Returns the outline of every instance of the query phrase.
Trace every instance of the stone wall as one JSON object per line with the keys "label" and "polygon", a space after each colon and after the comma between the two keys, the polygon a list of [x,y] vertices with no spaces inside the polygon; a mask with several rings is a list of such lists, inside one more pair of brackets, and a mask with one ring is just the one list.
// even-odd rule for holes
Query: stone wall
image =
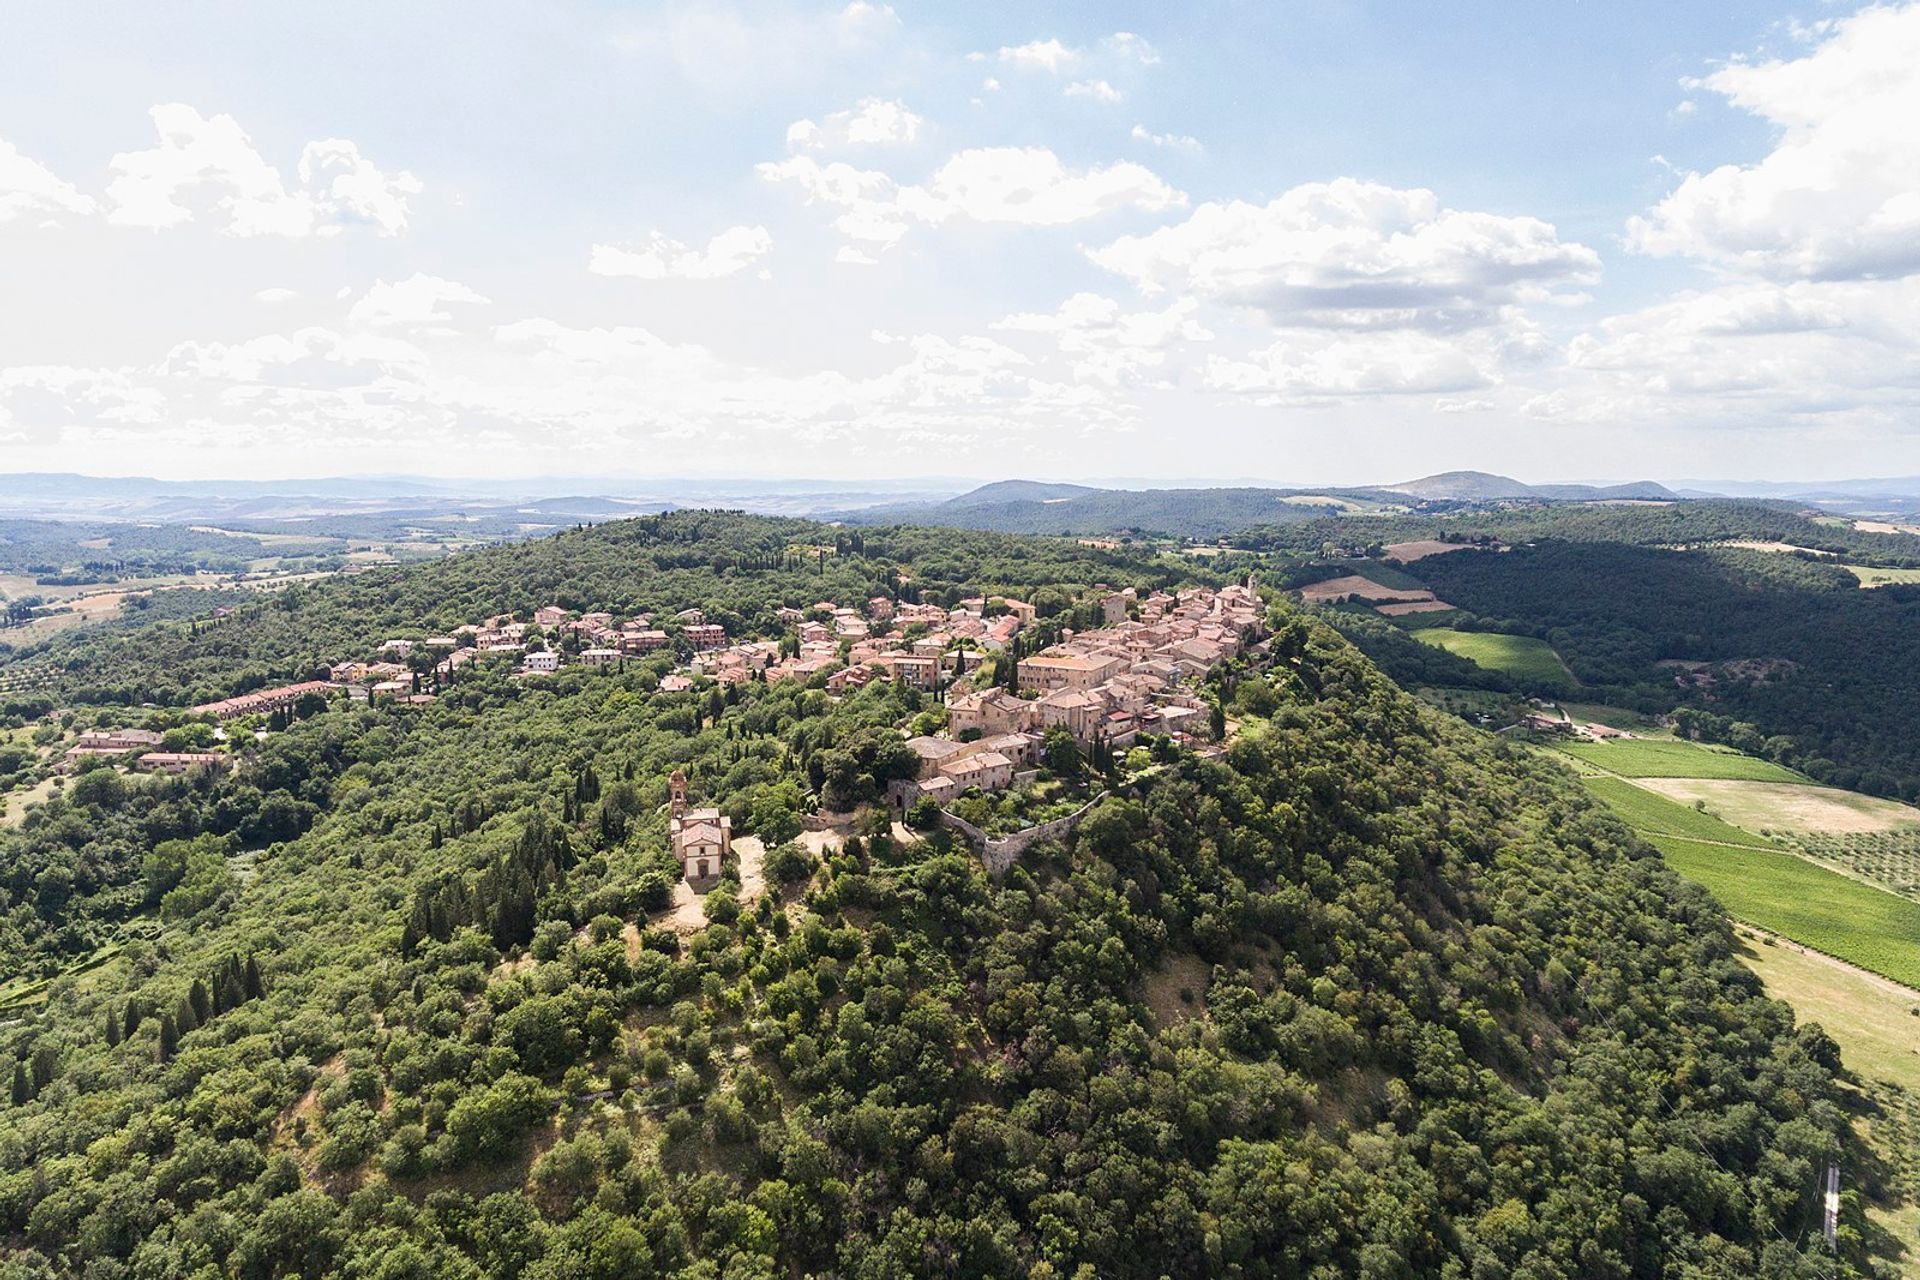
{"label": "stone wall", "polygon": [[1004,837],[992,838],[973,824],[945,810],[940,811],[941,821],[947,828],[958,832],[968,840],[990,873],[996,877],[1004,875],[1027,849],[1041,841],[1063,838],[1074,830],[1093,807],[1107,796],[1104,791],[1095,795],[1083,806],[1069,815],[1027,828]]}

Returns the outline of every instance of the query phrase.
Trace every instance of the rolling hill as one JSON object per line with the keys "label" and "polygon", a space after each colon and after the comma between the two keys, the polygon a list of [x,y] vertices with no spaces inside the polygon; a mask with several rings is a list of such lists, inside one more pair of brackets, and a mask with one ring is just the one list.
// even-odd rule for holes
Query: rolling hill
{"label": "rolling hill", "polygon": [[1324,488],[1226,487],[1149,489],[1110,489],[1015,480],[992,483],[944,501],[884,504],[835,513],[832,518],[867,525],[899,523],[943,525],[1016,533],[1064,535],[1107,535],[1132,532],[1211,539],[1253,526],[1295,523],[1332,515],[1440,512],[1465,506],[1631,499],[1675,500],[1678,496],[1652,481],[1616,486],[1532,485],[1488,473],[1461,471],[1426,477],[1396,485]]}

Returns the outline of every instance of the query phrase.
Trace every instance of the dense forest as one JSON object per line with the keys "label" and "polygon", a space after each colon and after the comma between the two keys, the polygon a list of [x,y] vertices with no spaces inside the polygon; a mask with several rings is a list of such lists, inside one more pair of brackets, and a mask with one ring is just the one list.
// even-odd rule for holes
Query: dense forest
{"label": "dense forest", "polygon": [[[1831,1040],[1768,999],[1734,957],[1728,921],[1560,771],[1421,708],[1324,623],[1276,605],[1273,641],[1215,681],[1239,732],[1218,758],[1165,752],[1165,766],[1103,801],[1067,844],[1041,844],[998,881],[944,831],[901,841],[881,818],[821,858],[791,840],[815,805],[858,810],[904,767],[899,731],[938,713],[921,695],[882,681],[841,699],[794,684],[660,695],[653,665],[522,682],[481,668],[425,708],[323,706],[283,726],[226,779],[146,780],[95,769],[0,838],[2,951],[21,979],[0,1019],[0,1277],[1095,1276],[1815,1277],[1836,1274],[1819,1245],[1818,1172],[1850,1147]],[[1020,585],[1058,611],[1092,582],[1176,585],[1191,569],[1062,543],[686,514],[630,521],[290,593],[220,620],[74,642],[63,650],[60,693],[107,705],[241,688],[372,640],[550,602],[625,610],[695,604],[750,629],[777,603],[882,590],[940,598]],[[752,902],[733,878],[706,899],[706,927],[684,934],[654,924],[674,863],[665,850],[665,774],[674,768],[768,845],[769,893]],[[1859,1274],[1863,1227],[1850,1191],[1838,1269]]]}
{"label": "dense forest", "polygon": [[[1656,712],[1686,707],[1685,725],[1696,734],[1784,762],[1838,786],[1909,799],[1920,798],[1920,744],[1911,729],[1920,708],[1920,588],[1896,585],[1866,591],[1838,565],[1774,554],[1728,549],[1682,553],[1616,544],[1544,541],[1500,555],[1449,554],[1420,562],[1420,575],[1443,598],[1476,614],[1482,627],[1539,636],[1558,651],[1594,699]],[[1680,688],[1675,667],[1661,663],[1713,664],[1705,678]]]}

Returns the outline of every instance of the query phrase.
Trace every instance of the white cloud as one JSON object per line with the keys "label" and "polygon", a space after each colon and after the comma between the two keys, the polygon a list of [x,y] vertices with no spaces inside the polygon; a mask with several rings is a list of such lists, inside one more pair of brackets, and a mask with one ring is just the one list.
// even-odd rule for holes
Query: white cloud
{"label": "white cloud", "polygon": [[1151,132],[1142,125],[1137,124],[1132,127],[1131,136],[1134,140],[1145,142],[1157,147],[1197,154],[1205,150],[1199,140],[1191,136],[1171,133],[1159,133]]}
{"label": "white cloud", "polygon": [[1444,209],[1430,190],[1404,190],[1346,178],[1294,188],[1263,206],[1238,201],[1200,205],[1187,220],[1142,236],[1127,236],[1088,253],[1095,263],[1126,278],[1149,294],[1172,290],[1257,309],[1279,324],[1332,328],[1417,328],[1446,331],[1491,324],[1510,306],[1550,297],[1556,287],[1598,279],[1599,257],[1585,246],[1560,240],[1551,225],[1537,219]]}
{"label": "white cloud", "polygon": [[997,55],[1000,62],[1057,74],[1061,69],[1078,61],[1082,55],[1053,38],[1037,40],[1018,46],[1000,48]]}
{"label": "white cloud", "polygon": [[797,155],[780,162],[766,162],[756,166],[756,174],[768,181],[790,183],[801,188],[807,203],[822,203],[841,210],[833,224],[848,239],[888,248],[906,234],[910,224],[898,206],[899,189],[888,175],[879,171],[858,169],[841,161],[823,164],[809,155]]}
{"label": "white cloud", "polygon": [[1606,318],[1597,332],[1576,338],[1568,348],[1569,363],[1577,369],[1618,376],[1616,391],[1639,387],[1679,394],[1761,392],[1797,399],[1816,389],[1829,398],[1857,392],[1873,393],[1903,382],[1910,397],[1920,397],[1920,337],[1912,323],[1920,313],[1920,279],[1889,286],[1870,282],[1753,282],[1682,294],[1644,310]]}
{"label": "white cloud", "polygon": [[1778,141],[1760,162],[1691,173],[1645,216],[1629,221],[1628,242],[1643,253],[1694,258],[1716,267],[1783,280],[1893,278],[1920,271],[1920,92],[1920,5],[1869,8],[1810,32],[1815,47],[1803,57],[1758,63],[1734,62],[1690,86],[1717,94],[1779,130]]}
{"label": "white cloud", "polygon": [[589,269],[597,275],[663,279],[711,280],[727,277],[748,267],[771,251],[771,236],[764,227],[739,225],[727,229],[714,236],[702,250],[654,232],[646,245],[638,249],[597,243],[592,249]]}
{"label": "white cloud", "polygon": [[421,326],[448,322],[452,316],[443,308],[447,303],[484,304],[490,300],[464,285],[437,277],[417,273],[406,279],[390,284],[383,280],[377,281],[351,309],[347,318],[355,324],[382,326]]}
{"label": "white cloud", "polygon": [[1186,197],[1142,166],[1128,162],[1071,170],[1050,149],[999,147],[968,150],[954,155],[923,184],[901,187],[884,173],[836,162],[824,165],[805,155],[757,166],[762,178],[801,186],[808,200],[841,208],[834,225],[849,239],[885,248],[897,243],[914,224],[938,225],[952,219],[1033,226],[1062,226],[1123,208],[1159,211],[1185,204]]}
{"label": "white cloud", "polygon": [[892,5],[870,3],[865,0],[853,0],[839,12],[838,21],[843,28],[854,33],[868,34],[891,30],[899,26],[900,21]]}
{"label": "white cloud", "polygon": [[1214,335],[1197,320],[1198,303],[1188,298],[1162,310],[1127,312],[1117,301],[1086,292],[1073,295],[1052,313],[1015,313],[992,324],[994,330],[1053,336],[1061,353],[1072,361],[1075,379],[1113,386],[1132,383],[1149,371],[1162,369],[1170,351],[1184,344],[1213,341]]}
{"label": "white cloud", "polygon": [[909,188],[901,202],[932,223],[957,215],[980,221],[1040,225],[1062,225],[1083,220],[1114,209],[1133,208],[1154,212],[1184,205],[1187,198],[1144,167],[1127,161],[1072,171],[1047,147],[996,147],[961,151],[944,164],[923,188]]}
{"label": "white cloud", "polygon": [[1085,97],[1107,103],[1116,103],[1124,100],[1125,95],[1103,78],[1069,83],[1062,92],[1069,97]]}
{"label": "white cloud", "polygon": [[[1131,32],[1116,32],[1098,43],[1094,49],[1078,49],[1066,45],[1056,38],[1031,41],[1022,45],[1001,47],[995,56],[1003,64],[1054,74],[1090,62],[1102,63],[1110,67],[1152,67],[1161,61],[1159,52],[1143,37]],[[972,61],[984,60],[987,55],[973,54]]]}
{"label": "white cloud", "polygon": [[57,436],[67,424],[91,420],[116,426],[150,424],[159,420],[164,398],[155,389],[141,384],[137,370],[56,365],[38,365],[0,369],[0,425],[14,423],[20,428],[0,438],[24,445],[42,443]]}
{"label": "white cloud", "polygon": [[408,196],[419,194],[423,187],[413,175],[403,171],[389,177],[361,156],[355,143],[342,139],[328,139],[307,143],[297,168],[302,182],[313,188],[312,198],[319,218],[373,226],[381,236],[392,236],[406,229],[409,215]]}
{"label": "white cloud", "polygon": [[256,301],[268,304],[277,304],[297,299],[300,295],[294,290],[286,287],[274,286],[261,289],[255,292],[253,296]]}
{"label": "white cloud", "polygon": [[1250,397],[1258,403],[1278,406],[1311,403],[1332,398],[1405,395],[1468,391],[1489,385],[1492,380],[1461,344],[1409,330],[1351,336],[1292,334],[1241,361],[1215,355],[1206,364],[1205,381],[1209,388]]}
{"label": "white cloud", "polygon": [[[317,467],[347,451],[377,450],[382,457],[432,458],[456,447],[464,459],[518,460],[532,443],[583,459],[637,446],[674,465],[700,465],[724,457],[766,459],[833,446],[907,465],[921,463],[931,450],[989,447],[1031,431],[1050,441],[1130,428],[1138,411],[1087,375],[986,336],[908,333],[887,344],[885,366],[859,376],[816,365],[796,374],[755,367],[636,326],[581,327],[538,316],[489,327],[439,330],[429,347],[382,330],[311,327],[236,341],[182,341],[151,367],[0,369],[0,433],[35,449],[100,448],[259,454],[284,469],[296,455]],[[446,289],[422,287],[410,316],[430,315]]]}
{"label": "white cloud", "polygon": [[22,153],[10,142],[0,138],[0,223],[24,216],[50,217],[65,214],[85,215],[94,211],[95,202],[41,164]]}
{"label": "white cloud", "polygon": [[790,150],[814,150],[841,145],[906,144],[916,140],[924,121],[901,101],[869,97],[852,109],[831,114],[821,124],[807,118],[796,122],[787,129],[786,141]]}
{"label": "white cloud", "polygon": [[1135,33],[1127,32],[1116,32],[1101,43],[1104,49],[1114,57],[1143,66],[1157,65],[1161,60],[1160,54],[1149,42]]}
{"label": "white cloud", "polygon": [[385,174],[363,158],[352,142],[335,138],[307,144],[297,168],[304,189],[289,191],[278,170],[266,162],[234,118],[223,114],[207,118],[187,104],[158,104],[149,112],[160,138],[157,148],[117,154],[109,164],[114,175],[108,187],[109,219],[117,224],[158,229],[192,221],[196,210],[182,199],[206,201],[226,218],[226,232],[238,236],[333,236],[349,225],[370,225],[383,237],[405,230],[409,213],[408,198],[422,189],[411,173]]}
{"label": "white cloud", "polygon": [[310,380],[335,385],[342,379],[341,369],[359,369],[362,377],[368,371],[425,369],[429,360],[423,350],[403,340],[372,334],[345,334],[313,325],[286,335],[269,334],[235,343],[187,341],[176,345],[152,372],[160,378],[182,384],[174,389],[192,391],[198,383],[258,383],[270,376],[294,383]]}

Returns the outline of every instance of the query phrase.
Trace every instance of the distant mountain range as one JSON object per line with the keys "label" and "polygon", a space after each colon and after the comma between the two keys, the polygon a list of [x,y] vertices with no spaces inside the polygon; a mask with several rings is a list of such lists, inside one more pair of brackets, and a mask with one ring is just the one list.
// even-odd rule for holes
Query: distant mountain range
{"label": "distant mountain range", "polygon": [[1098,536],[1134,532],[1213,538],[1252,525],[1291,522],[1344,513],[1434,512],[1483,504],[1598,501],[1668,501],[1727,496],[1802,503],[1852,515],[1903,518],[1920,509],[1920,478],[1794,483],[1692,481],[1668,486],[1649,480],[1613,485],[1527,483],[1504,475],[1462,469],[1391,484],[1304,488],[1194,482],[1178,487],[1140,487],[1135,481],[1095,484],[1014,479],[981,484],[945,477],[873,481],[545,476],[510,480],[451,480],[404,476],[297,479],[176,481],[63,473],[0,474],[0,518],[94,519],[254,525],[343,517],[376,517],[386,521],[449,519],[499,522],[504,529],[519,521],[594,521],[685,507],[724,508],[836,520],[852,524],[917,523],[1013,532]]}
{"label": "distant mountain range", "polygon": [[1610,486],[1568,484],[1530,485],[1508,477],[1473,471],[1454,471],[1391,485],[1342,488],[1291,489],[1258,487],[1106,489],[1082,485],[1015,480],[992,483],[937,503],[891,503],[833,514],[844,522],[862,524],[911,523],[955,526],[1005,532],[1092,536],[1132,532],[1211,538],[1253,525],[1291,522],[1349,513],[1441,510],[1451,507],[1492,503],[1617,500],[1677,500],[1680,495],[1653,481]]}
{"label": "distant mountain range", "polygon": [[482,517],[517,513],[595,519],[689,507],[732,508],[764,514],[808,515],[827,510],[856,510],[872,504],[941,501],[969,486],[972,481],[932,478],[885,481],[642,478],[547,476],[500,481],[390,477],[330,477],[261,481],[216,479],[179,481],[140,477],[99,477],[69,473],[0,473],[0,517],[205,522],[299,520],[328,516]]}
{"label": "distant mountain range", "polygon": [[1608,486],[1577,484],[1530,485],[1509,477],[1474,471],[1453,471],[1380,487],[1381,491],[1408,495],[1428,500],[1480,501],[1505,500],[1673,500],[1681,496],[1657,482],[1644,481]]}

